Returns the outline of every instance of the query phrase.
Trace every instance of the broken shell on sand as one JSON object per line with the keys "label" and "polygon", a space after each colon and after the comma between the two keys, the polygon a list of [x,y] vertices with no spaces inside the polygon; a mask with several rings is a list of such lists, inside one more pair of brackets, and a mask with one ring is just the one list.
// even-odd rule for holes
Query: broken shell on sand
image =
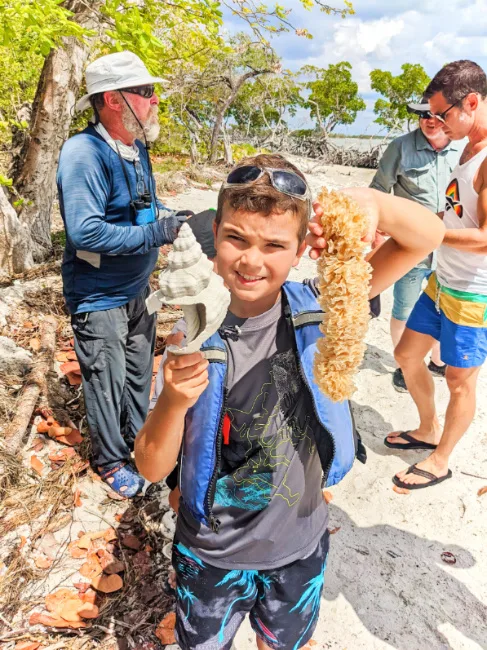
{"label": "broken shell on sand", "polygon": [[146,302],[148,310],[151,314],[164,304],[181,306],[187,328],[186,343],[185,347],[172,346],[168,348],[172,353],[180,355],[193,353],[199,350],[204,341],[217,331],[226,316],[230,301],[230,293],[224,286],[222,278],[213,271],[213,264],[203,252],[188,224],[183,224],[168,256],[168,265],[159,277],[160,289],[149,296]]}

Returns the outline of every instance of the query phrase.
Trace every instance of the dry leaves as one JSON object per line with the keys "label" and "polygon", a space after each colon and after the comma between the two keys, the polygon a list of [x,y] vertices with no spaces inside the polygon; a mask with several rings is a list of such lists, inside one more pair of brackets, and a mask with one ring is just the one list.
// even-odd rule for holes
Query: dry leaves
{"label": "dry leaves", "polygon": [[82,505],[81,495],[82,493],[80,489],[76,487],[73,498],[75,508],[76,507],[81,507]]}
{"label": "dry leaves", "polygon": [[103,574],[94,578],[91,583],[94,589],[103,593],[112,593],[119,590],[123,587],[123,579],[118,574],[108,575]]}
{"label": "dry leaves", "polygon": [[81,375],[81,373],[80,364],[76,361],[67,361],[69,362],[63,363],[60,367],[60,371],[64,374],[72,373]]}
{"label": "dry leaves", "polygon": [[45,441],[43,438],[37,437],[33,439],[31,448],[32,450],[37,452],[41,451],[44,447],[45,445]]}
{"label": "dry leaves", "polygon": [[88,552],[86,562],[80,567],[79,572],[83,577],[85,577],[91,581],[95,578],[99,576],[103,571],[103,570],[98,560],[96,553]]}
{"label": "dry leaves", "polygon": [[81,433],[78,430],[74,429],[67,435],[57,437],[55,441],[60,442],[69,446],[74,446],[80,444],[83,440]]}
{"label": "dry leaves", "polygon": [[122,544],[126,547],[133,550],[139,550],[141,546],[141,542],[137,536],[128,534],[129,535],[124,535],[122,538]]}
{"label": "dry leaves", "polygon": [[92,591],[94,598],[87,596],[88,591],[84,594],[80,595],[79,593],[67,588],[62,588],[45,597],[45,606],[53,620],[47,621],[39,620],[42,624],[54,627],[87,627],[82,618],[92,619],[95,618],[100,614],[98,608],[95,604],[96,593]]}
{"label": "dry leaves", "polygon": [[87,550],[83,549],[82,549],[78,546],[78,542],[79,541],[75,540],[68,545],[68,551],[72,558],[77,559],[85,558],[87,555]]}
{"label": "dry leaves", "polygon": [[69,427],[62,427],[58,425],[52,425],[48,430],[47,432],[48,436],[54,439],[58,438],[62,436],[68,436],[72,431],[73,430]]}
{"label": "dry leaves", "polygon": [[163,645],[170,645],[176,643],[174,632],[176,621],[176,616],[175,612],[171,612],[165,616],[159,624],[155,632],[156,635]]}
{"label": "dry leaves", "polygon": [[40,624],[47,627],[64,628],[70,628],[75,629],[87,627],[87,623],[81,619],[78,621],[68,621],[58,616],[41,613],[34,613],[29,620],[29,624],[32,625]]}
{"label": "dry leaves", "polygon": [[487,493],[487,486],[484,486],[478,490],[477,496],[482,496],[482,495]]}
{"label": "dry leaves", "polygon": [[32,455],[30,459],[30,465],[31,467],[37,474],[42,475],[43,469],[44,469],[44,465],[40,459],[35,455]]}
{"label": "dry leaves", "polygon": [[58,463],[62,463],[66,462],[69,458],[74,457],[76,454],[75,450],[71,448],[65,448],[55,452],[50,453],[48,457],[51,462]]}
{"label": "dry leaves", "polygon": [[37,337],[33,337],[35,338],[30,339],[29,344],[30,348],[35,352],[39,351],[41,346],[40,339]]}
{"label": "dry leaves", "polygon": [[[67,378],[70,385],[81,385],[81,369],[79,363],[74,360],[72,361],[67,361],[60,366],[60,370]],[[69,352],[66,354],[66,358],[73,357]]]}
{"label": "dry leaves", "polygon": [[42,420],[37,426],[37,432],[40,433],[47,433],[50,427],[46,420]]}
{"label": "dry leaves", "polygon": [[15,649],[13,650],[36,650],[41,647],[41,642],[21,641],[15,645]]}
{"label": "dry leaves", "polygon": [[48,569],[52,566],[53,562],[52,560],[44,556],[39,556],[35,558],[34,562],[37,568],[42,569]]}

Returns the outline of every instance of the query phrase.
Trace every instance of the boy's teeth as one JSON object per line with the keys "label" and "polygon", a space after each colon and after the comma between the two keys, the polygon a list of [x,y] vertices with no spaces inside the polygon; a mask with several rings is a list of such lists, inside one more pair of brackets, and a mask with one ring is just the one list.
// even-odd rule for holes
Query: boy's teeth
{"label": "boy's teeth", "polygon": [[250,281],[255,280],[261,279],[261,277],[259,276],[253,276],[247,275],[243,273],[240,273],[241,276],[245,279]]}

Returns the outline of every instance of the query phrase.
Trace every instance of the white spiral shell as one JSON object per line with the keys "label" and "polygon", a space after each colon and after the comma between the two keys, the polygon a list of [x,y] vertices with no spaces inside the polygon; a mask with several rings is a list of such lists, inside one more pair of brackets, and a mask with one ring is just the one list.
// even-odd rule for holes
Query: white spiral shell
{"label": "white spiral shell", "polygon": [[188,224],[183,224],[168,256],[168,265],[159,277],[160,289],[149,296],[147,306],[150,312],[156,310],[163,304],[180,305],[183,311],[187,327],[186,345],[184,347],[170,346],[170,351],[176,354],[189,354],[199,350],[203,342],[216,332],[225,318],[230,302],[230,293],[225,287],[222,278],[213,271],[213,264],[203,252]]}

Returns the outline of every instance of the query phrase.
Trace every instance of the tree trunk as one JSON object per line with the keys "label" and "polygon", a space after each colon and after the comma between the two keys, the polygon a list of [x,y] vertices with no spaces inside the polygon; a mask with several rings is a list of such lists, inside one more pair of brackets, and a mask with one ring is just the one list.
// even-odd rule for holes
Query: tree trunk
{"label": "tree trunk", "polygon": [[[33,105],[32,116],[28,133],[24,144],[18,156],[13,160],[10,173],[17,191],[24,200],[19,216],[21,220],[29,229],[32,240],[32,253],[35,261],[42,261],[51,248],[50,230],[52,205],[55,198],[55,178],[58,158],[61,147],[68,135],[73,115],[74,105],[81,85],[83,72],[89,53],[89,45],[72,37],[63,39],[63,44],[51,52],[45,60]],[[73,19],[87,29],[97,29],[100,23],[100,1],[68,0],[63,5],[75,14]]]}
{"label": "tree trunk", "polygon": [[213,129],[212,134],[210,148],[210,155],[209,160],[213,165],[216,161],[218,156],[218,146],[219,138],[223,123],[226,112],[231,105],[234,100],[236,96],[236,92],[232,92],[229,98],[223,105],[221,109],[218,113]]}
{"label": "tree trunk", "polygon": [[224,125],[222,128],[223,132],[224,144],[224,160],[227,165],[233,165],[234,163],[233,158],[233,154],[230,139],[226,129]]}
{"label": "tree trunk", "polygon": [[32,244],[30,235],[30,231],[27,225],[21,222],[14,208],[9,201],[3,187],[0,187],[0,276],[7,277],[17,273],[20,273],[32,267],[34,263],[31,252]]}
{"label": "tree trunk", "polygon": [[57,323],[55,316],[49,315],[41,322],[40,333],[40,339],[41,345],[38,358],[35,365],[28,378],[18,402],[15,415],[5,431],[3,444],[3,448],[10,454],[15,455],[19,450],[40,394],[46,394],[47,390],[46,381],[46,376],[52,368],[54,358]]}
{"label": "tree trunk", "polygon": [[219,138],[226,113],[234,101],[242,85],[249,79],[264,74],[270,73],[272,70],[255,70],[243,74],[235,80],[229,77],[225,80],[231,89],[231,93],[227,99],[223,104],[220,110],[217,114],[216,120],[213,128],[211,140],[209,162],[214,164],[216,162],[218,154],[218,144]]}

